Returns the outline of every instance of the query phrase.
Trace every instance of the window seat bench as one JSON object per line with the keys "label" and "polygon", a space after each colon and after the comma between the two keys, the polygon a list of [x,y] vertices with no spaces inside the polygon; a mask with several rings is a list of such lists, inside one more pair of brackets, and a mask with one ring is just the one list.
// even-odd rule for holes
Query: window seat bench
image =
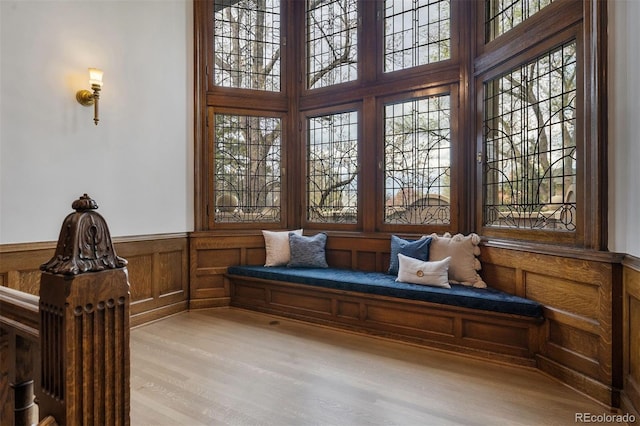
{"label": "window seat bench", "polygon": [[343,328],[509,363],[531,366],[535,365],[534,357],[543,320],[542,306],[537,302],[492,289],[479,289],[455,284],[449,289],[396,282],[394,276],[383,273],[333,268],[292,268],[243,265],[229,267],[225,276],[231,292],[231,305],[325,325]]}

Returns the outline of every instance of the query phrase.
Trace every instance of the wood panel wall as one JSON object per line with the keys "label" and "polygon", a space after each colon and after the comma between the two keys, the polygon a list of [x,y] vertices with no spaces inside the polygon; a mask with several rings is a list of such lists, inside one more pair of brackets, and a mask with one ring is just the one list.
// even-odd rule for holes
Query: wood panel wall
{"label": "wood panel wall", "polygon": [[0,327],[0,424],[14,424],[14,417],[13,413],[14,405],[13,393],[10,387],[11,379],[9,375],[10,368],[13,367],[8,355],[10,348],[10,340],[11,336],[7,331]]}
{"label": "wood panel wall", "polygon": [[630,256],[626,256],[623,262],[623,346],[623,389],[621,401],[621,412],[635,414],[636,419],[640,418],[640,259]]}
{"label": "wood panel wall", "polygon": [[[637,410],[640,399],[640,260],[628,256],[622,268],[622,255],[558,247],[528,245],[489,240],[482,243],[482,277],[493,287],[544,303],[546,319],[536,359],[540,369],[609,406],[620,406],[620,390],[624,388],[622,395],[624,407]],[[265,259],[264,240],[261,234],[254,232],[221,233],[195,232],[188,238],[186,234],[136,237],[115,240],[118,254],[127,259],[132,299],[131,324],[136,325],[190,308],[201,308],[230,305],[230,290],[223,276],[228,265],[239,264],[263,264]],[[381,234],[331,233],[327,248],[327,257],[331,266],[380,271],[387,270],[389,258],[389,236]],[[0,245],[0,284],[37,295],[40,279],[39,265],[52,257],[55,243]]]}
{"label": "wood panel wall", "polygon": [[488,284],[514,294],[538,301],[544,305],[545,324],[542,333],[537,362],[540,369],[609,406],[619,406],[619,393],[621,386],[621,338],[620,325],[622,308],[621,303],[621,256],[612,253],[580,250],[563,247],[523,245],[487,241],[482,246],[481,260],[483,267],[482,276]]}
{"label": "wood panel wall", "polygon": [[[266,257],[262,233],[250,232],[218,233],[198,232],[190,234],[190,271],[191,277],[190,308],[204,308],[230,305],[230,289],[223,276],[228,266],[244,264],[253,265],[264,264]],[[377,234],[373,235],[350,233],[332,233],[327,243],[327,261],[331,266],[374,271],[384,271],[388,269],[390,244],[388,235]]]}
{"label": "wood panel wall", "polygon": [[[189,294],[188,234],[162,234],[138,237],[114,238],[115,249],[118,255],[128,260],[128,268],[131,296],[131,325],[134,326],[170,315],[187,309]],[[36,295],[39,295],[40,277],[39,266],[51,258],[55,250],[56,242],[0,245],[0,285]]]}
{"label": "wood panel wall", "polygon": [[[619,406],[620,390],[622,386],[622,333],[620,325],[622,320],[622,256],[614,253],[582,250],[544,245],[519,244],[491,240],[481,243],[482,276],[489,285],[504,291],[541,302],[545,307],[546,318],[536,355],[536,363],[540,369],[609,406]],[[190,240],[191,278],[191,307],[223,306],[229,304],[230,290],[223,277],[227,266],[238,264],[263,264],[265,259],[264,242],[261,233],[202,233],[193,233]],[[386,271],[389,259],[389,235],[378,234],[341,233],[331,233],[327,244],[327,260],[331,266],[378,271]],[[640,307],[635,298],[629,315],[637,317]],[[633,371],[640,375],[640,365],[633,364]]]}
{"label": "wood panel wall", "polygon": [[189,307],[194,309],[224,306],[230,306],[230,289],[223,276],[229,266],[243,264],[263,264],[265,260],[264,240],[261,234],[235,233],[213,234],[207,233],[192,233],[190,237],[190,296]]}

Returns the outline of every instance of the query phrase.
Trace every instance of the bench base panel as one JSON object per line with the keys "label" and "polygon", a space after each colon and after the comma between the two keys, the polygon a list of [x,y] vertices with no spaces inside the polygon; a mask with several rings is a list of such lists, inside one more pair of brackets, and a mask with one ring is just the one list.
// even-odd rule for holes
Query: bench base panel
{"label": "bench base panel", "polygon": [[532,367],[536,367],[535,351],[538,343],[541,320],[513,315],[474,310],[438,304],[344,291],[249,277],[228,275],[232,306],[350,330],[427,346],[500,362]]}

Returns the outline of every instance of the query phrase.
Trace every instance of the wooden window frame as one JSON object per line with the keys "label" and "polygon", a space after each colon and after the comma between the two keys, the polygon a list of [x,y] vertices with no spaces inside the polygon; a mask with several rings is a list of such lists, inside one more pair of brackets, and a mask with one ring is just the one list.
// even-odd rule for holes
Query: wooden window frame
{"label": "wooden window frame", "polygon": [[[300,150],[301,182],[304,182],[301,195],[302,202],[300,212],[301,226],[306,229],[321,230],[348,231],[360,231],[362,228],[362,224],[364,213],[362,205],[366,191],[363,190],[364,184],[362,178],[366,162],[363,155],[362,120],[363,115],[361,102],[346,104],[302,112],[300,115]],[[343,113],[346,112],[357,112],[358,128],[357,144],[358,156],[358,190],[357,223],[327,223],[313,222],[308,220],[307,178],[308,150],[308,119],[320,116]]]}
{"label": "wooden window frame", "polygon": [[[383,71],[383,1],[358,0],[358,80],[310,90],[306,88],[306,37],[287,37],[288,34],[305,34],[306,8],[304,1],[282,0],[281,34],[283,46],[281,54],[281,93],[275,93],[214,87],[209,73],[211,60],[211,0],[194,1],[195,33],[195,147],[195,231],[229,230],[229,225],[212,227],[207,212],[213,192],[208,175],[211,166],[208,115],[212,110],[240,110],[254,114],[283,114],[283,152],[281,160],[287,172],[282,184],[290,189],[282,200],[282,221],[278,226],[291,229],[303,226],[319,230],[382,233],[476,232],[489,238],[536,243],[568,245],[590,249],[607,248],[607,205],[606,40],[607,4],[599,0],[557,0],[515,27],[489,42],[485,41],[485,1],[451,0],[451,58],[444,61],[387,73]],[[482,153],[483,82],[494,76],[574,37],[577,41],[582,72],[576,125],[581,131],[577,181],[580,187],[577,202],[581,211],[575,238],[556,238],[557,232],[510,230],[498,232],[482,225],[482,165],[476,160]],[[377,165],[383,158],[383,105],[387,100],[415,93],[441,90],[451,87],[452,115],[452,201],[451,224],[445,227],[383,224],[382,174]],[[359,172],[359,184],[370,182],[358,195],[359,224],[335,228],[326,224],[307,223],[304,202],[306,190],[304,169],[306,136],[301,125],[306,117],[343,109],[347,105],[359,105],[359,152],[362,168]],[[376,37],[364,37],[363,28],[377,28]],[[255,229],[240,223],[232,229]]]}
{"label": "wooden window frame", "polygon": [[[215,201],[216,195],[214,177],[210,176],[208,200],[208,229],[278,229],[284,227],[287,222],[288,208],[287,210],[288,201],[287,197],[288,191],[287,172],[287,165],[285,153],[288,152],[285,132],[281,130],[281,138],[280,149],[281,155],[280,210],[280,220],[276,222],[215,222]],[[251,110],[232,108],[217,107],[217,108],[212,107],[208,109],[208,123],[207,128],[208,132],[207,157],[211,168],[215,167],[215,114],[247,116],[268,117],[281,119],[281,128],[286,130],[288,121],[287,115],[281,112]]]}
{"label": "wooden window frame", "polygon": [[[583,219],[587,214],[584,208],[584,200],[581,195],[584,190],[584,153],[586,149],[584,138],[584,116],[577,111],[583,110],[583,78],[581,72],[576,72],[576,116],[575,120],[576,158],[577,169],[576,174],[576,231],[563,231],[544,229],[518,228],[490,226],[484,226],[484,200],[483,185],[478,185],[478,204],[477,227],[482,235],[504,238],[513,238],[517,235],[519,239],[527,240],[574,245],[581,243],[584,232],[584,223]],[[503,74],[535,60],[541,56],[568,43],[576,42],[576,66],[578,70],[584,66],[581,53],[582,49],[578,28],[572,28],[525,52],[484,74],[478,78],[476,90],[479,99],[478,103],[484,100],[485,83],[499,77]],[[478,114],[479,144],[479,152],[482,158],[482,163],[478,163],[479,182],[484,182],[484,174],[483,167],[486,160],[484,141],[484,114]]]}
{"label": "wooden window frame", "polygon": [[[434,233],[455,232],[459,229],[461,174],[463,160],[462,156],[463,150],[461,141],[459,137],[459,101],[458,84],[452,84],[382,97],[378,100],[377,111],[380,138],[377,150],[377,202],[376,207],[377,229],[382,232],[397,233],[420,233],[429,234]],[[385,209],[386,197],[384,193],[385,166],[384,113],[385,106],[389,104],[431,97],[442,95],[450,95],[450,122],[451,126],[450,157],[450,224],[399,224],[385,223]]]}
{"label": "wooden window frame", "polygon": [[[605,249],[607,243],[606,220],[607,215],[606,204],[606,86],[605,82],[606,62],[606,3],[598,1],[559,0],[546,7],[522,23],[491,41],[484,44],[484,25],[477,27],[477,34],[480,38],[476,46],[477,54],[474,61],[475,124],[476,156],[484,159],[483,111],[484,105],[484,83],[509,70],[517,67],[572,40],[576,42],[577,67],[576,82],[576,149],[577,153],[576,190],[577,219],[575,232],[490,227],[483,224],[483,162],[476,162],[475,208],[476,218],[474,229],[483,236],[507,240],[520,240],[546,244],[557,244],[595,249]],[[530,42],[525,45],[519,41],[525,36]],[[479,5],[476,13],[480,13]]]}

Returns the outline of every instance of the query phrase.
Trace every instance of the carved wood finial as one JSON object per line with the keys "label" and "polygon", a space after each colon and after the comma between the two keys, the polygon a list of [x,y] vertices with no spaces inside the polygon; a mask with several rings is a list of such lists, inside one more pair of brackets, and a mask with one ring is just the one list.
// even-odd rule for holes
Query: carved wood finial
{"label": "carved wood finial", "polygon": [[94,210],[98,209],[98,206],[95,200],[94,200],[89,196],[85,193],[84,195],[80,197],[72,203],[72,208],[78,212],[90,210]]}
{"label": "carved wood finial", "polygon": [[89,195],[85,194],[71,204],[75,212],[67,216],[64,221],[60,233],[55,253],[52,259],[40,266],[40,270],[56,274],[75,275],[82,273],[93,272],[124,267],[128,264],[126,260],[117,256],[114,249],[107,224],[103,217],[95,211],[99,206]]}

